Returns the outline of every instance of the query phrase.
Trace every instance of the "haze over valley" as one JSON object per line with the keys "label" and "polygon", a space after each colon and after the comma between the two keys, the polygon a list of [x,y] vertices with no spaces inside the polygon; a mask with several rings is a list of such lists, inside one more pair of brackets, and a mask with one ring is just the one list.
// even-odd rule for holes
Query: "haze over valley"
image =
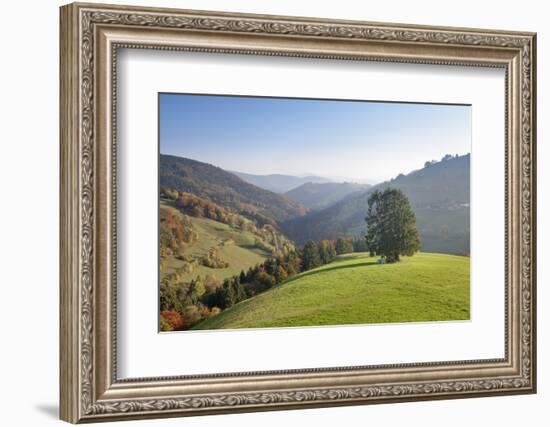
{"label": "haze over valley", "polygon": [[[365,232],[364,216],[366,212],[368,197],[373,191],[391,186],[403,190],[410,200],[415,214],[422,240],[422,251],[458,254],[469,253],[470,154],[459,156],[450,154],[439,161],[427,161],[424,167],[406,174],[401,174],[390,180],[374,185],[345,182],[332,182],[322,177],[314,177],[313,182],[305,178],[281,175],[251,176],[243,173],[229,172],[215,166],[175,156],[161,155],[160,187],[196,194],[235,211],[253,220],[257,219],[275,226],[288,238],[299,244],[303,244],[308,240],[334,239],[347,236],[361,237]],[[278,188],[276,193],[269,188]]]}

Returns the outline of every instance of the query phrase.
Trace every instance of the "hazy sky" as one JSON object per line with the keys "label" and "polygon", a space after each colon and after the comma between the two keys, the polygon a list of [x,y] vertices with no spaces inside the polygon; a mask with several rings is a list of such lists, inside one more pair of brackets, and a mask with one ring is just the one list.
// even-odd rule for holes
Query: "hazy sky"
{"label": "hazy sky", "polygon": [[215,165],[230,170],[258,174],[318,175],[330,178],[377,182],[423,167],[426,160],[439,159],[446,154],[465,154],[471,151],[471,106],[417,104],[352,101],[198,95],[160,94],[160,153],[185,157]]}

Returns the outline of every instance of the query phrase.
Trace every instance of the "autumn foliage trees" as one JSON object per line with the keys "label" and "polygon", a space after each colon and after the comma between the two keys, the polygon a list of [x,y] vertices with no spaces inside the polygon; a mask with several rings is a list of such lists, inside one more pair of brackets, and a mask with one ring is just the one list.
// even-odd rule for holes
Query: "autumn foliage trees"
{"label": "autumn foliage trees", "polygon": [[188,218],[184,216],[180,216],[171,209],[161,207],[159,212],[160,218],[160,242],[161,257],[169,255],[182,255],[185,245],[197,240],[198,235],[191,225]]}
{"label": "autumn foliage trees", "polygon": [[260,227],[266,224],[276,225],[290,218],[305,215],[305,209],[301,204],[286,197],[258,187],[246,182],[234,174],[217,167],[199,161],[173,156],[160,154],[159,178],[161,188],[168,188],[182,192],[198,195],[216,204],[239,214],[253,221]]}
{"label": "autumn foliage trees", "polygon": [[[192,224],[186,216],[209,219],[226,224],[239,230],[249,232],[256,236],[255,243],[257,247],[276,256],[293,249],[294,244],[281,234],[274,224],[261,219],[253,220],[231,210],[222,207],[211,201],[189,193],[180,192],[164,187],[161,191],[161,197],[170,202],[183,216],[184,228],[189,234],[193,234]],[[161,207],[161,257],[165,246],[175,245],[176,239],[163,238],[163,234],[169,234],[171,223],[166,219],[170,214],[170,209]],[[197,239],[197,235],[187,236],[189,244]],[[175,248],[176,254],[181,248]]]}
{"label": "autumn foliage trees", "polygon": [[276,227],[268,223],[261,225],[229,209],[223,208],[208,200],[192,194],[166,188],[161,191],[163,202],[160,207],[160,243],[159,252],[161,269],[174,264],[173,259],[177,259],[177,268],[162,276],[160,287],[160,328],[164,331],[187,329],[202,320],[217,314],[222,310],[258,292],[286,279],[287,275],[286,270],[279,265],[273,273],[266,267],[255,266],[255,276],[249,275],[247,284],[238,277],[232,277],[225,280],[219,280],[212,274],[200,275],[196,274],[191,281],[188,276],[203,267],[211,269],[224,269],[231,266],[222,257],[223,247],[236,244],[232,239],[225,238],[202,255],[189,250],[200,238],[191,217],[204,218],[229,225],[233,229],[252,234],[254,246],[276,258],[281,257],[294,251],[294,244],[284,237]]}
{"label": "autumn foliage trees", "polygon": [[[160,207],[160,252],[161,264],[171,262],[171,257],[178,259],[178,269],[162,276],[160,287],[160,327],[162,331],[184,330],[192,328],[197,323],[216,315],[241,301],[268,290],[301,273],[332,262],[337,255],[350,253],[365,246],[364,238],[355,239],[344,237],[334,240],[309,241],[301,248],[296,248],[274,225],[266,224],[261,225],[239,214],[193,194],[166,189],[162,189],[161,196],[166,203]],[[223,239],[203,255],[192,254],[186,247],[193,245],[199,238],[191,217],[205,218],[226,224],[233,228],[253,234],[254,247],[271,254],[270,258],[233,276],[222,279],[224,273],[218,273],[214,270],[230,267],[228,263],[221,258],[220,254],[225,246],[236,244],[232,239]],[[194,270],[205,271],[201,267],[212,269],[212,274],[196,274]],[[189,274],[195,274],[191,280]]]}
{"label": "autumn foliage trees", "polygon": [[176,311],[172,310],[165,310],[161,312],[160,319],[160,327],[162,331],[171,331],[181,329],[184,325],[184,321],[180,313]]}

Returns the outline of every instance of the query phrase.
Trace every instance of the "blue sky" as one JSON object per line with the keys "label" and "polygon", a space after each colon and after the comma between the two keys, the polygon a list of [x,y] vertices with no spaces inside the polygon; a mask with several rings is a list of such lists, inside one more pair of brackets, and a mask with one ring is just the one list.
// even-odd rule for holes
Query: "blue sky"
{"label": "blue sky", "polygon": [[256,174],[285,174],[302,176],[312,174],[340,180],[353,180],[361,182],[378,182],[422,167],[426,160],[439,159],[446,154],[465,154],[471,151],[471,110],[469,106],[347,101],[176,94],[161,94],[159,98],[160,116],[160,153],[171,154],[213,164],[225,169]]}

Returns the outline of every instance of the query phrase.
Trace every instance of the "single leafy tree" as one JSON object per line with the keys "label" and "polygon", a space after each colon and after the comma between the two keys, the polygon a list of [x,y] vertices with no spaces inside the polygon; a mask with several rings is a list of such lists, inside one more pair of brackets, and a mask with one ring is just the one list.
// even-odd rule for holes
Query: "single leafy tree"
{"label": "single leafy tree", "polygon": [[371,255],[381,255],[390,263],[399,261],[400,255],[411,256],[420,249],[420,237],[416,225],[415,215],[405,194],[399,189],[388,188],[383,191],[376,190],[369,198],[367,215],[365,219],[367,226],[366,242]]}

